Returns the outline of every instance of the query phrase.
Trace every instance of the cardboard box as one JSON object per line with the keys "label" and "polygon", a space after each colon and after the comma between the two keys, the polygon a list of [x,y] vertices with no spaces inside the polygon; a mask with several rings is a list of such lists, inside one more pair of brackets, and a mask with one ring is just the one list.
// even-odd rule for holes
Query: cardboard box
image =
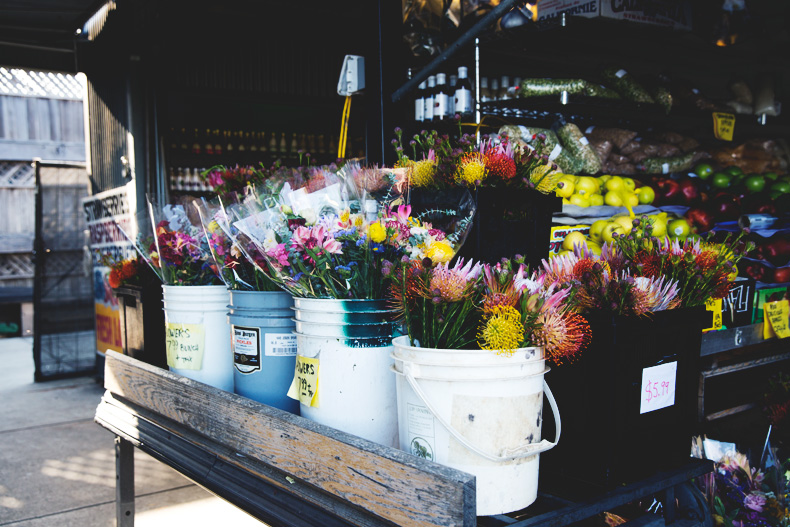
{"label": "cardboard box", "polygon": [[743,277],[738,277],[731,288],[728,296],[723,299],[722,308],[722,322],[727,328],[745,326],[752,323],[755,297],[755,280]]}
{"label": "cardboard box", "polygon": [[588,18],[600,17],[646,24],[680,30],[692,30],[692,3],[686,0],[543,0],[538,3],[538,22],[548,22],[559,17],[564,13],[568,16],[580,16]]}
{"label": "cardboard box", "polygon": [[590,225],[576,225],[575,226],[559,225],[551,226],[550,235],[549,256],[557,254],[562,250],[562,243],[565,237],[572,231],[579,231],[586,236],[588,236],[590,231]]}

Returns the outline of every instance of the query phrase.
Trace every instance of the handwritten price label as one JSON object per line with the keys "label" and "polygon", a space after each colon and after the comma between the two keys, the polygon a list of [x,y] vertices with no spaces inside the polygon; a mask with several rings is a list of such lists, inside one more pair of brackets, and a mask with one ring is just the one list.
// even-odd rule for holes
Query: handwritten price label
{"label": "handwritten price label", "polygon": [[702,330],[704,331],[717,330],[722,329],[723,324],[722,321],[722,307],[723,303],[722,299],[708,299],[705,304],[707,311],[713,312],[713,325],[709,328]]}
{"label": "handwritten price label", "polygon": [[790,313],[790,303],[787,299],[775,302],[767,302],[763,304],[764,314],[764,339],[775,337],[784,338],[790,337],[790,329],[789,325]]}
{"label": "handwritten price label", "polygon": [[202,367],[202,362],[204,351],[205,332],[203,324],[191,324],[166,322],[166,345],[167,363],[169,367],[177,369],[200,370]]}
{"label": "handwritten price label", "polygon": [[306,406],[318,407],[318,383],[319,359],[315,358],[305,357],[297,355],[294,378],[286,396],[299,401]]}
{"label": "handwritten price label", "polygon": [[640,414],[642,414],[675,405],[674,404],[675,400],[677,361],[643,369],[642,380]]}
{"label": "handwritten price label", "polygon": [[732,141],[734,132],[735,120],[735,115],[727,113],[717,112],[713,112],[714,136],[718,139],[729,141]]}

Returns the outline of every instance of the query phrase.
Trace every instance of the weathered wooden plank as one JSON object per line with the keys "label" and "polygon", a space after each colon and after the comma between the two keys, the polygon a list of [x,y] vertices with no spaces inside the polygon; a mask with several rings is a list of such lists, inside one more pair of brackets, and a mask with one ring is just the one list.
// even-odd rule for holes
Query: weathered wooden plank
{"label": "weathered wooden plank", "polygon": [[[248,457],[312,485],[398,525],[420,526],[471,526],[476,524],[474,482],[473,476],[318,424],[305,419],[193,381],[113,352],[108,352],[105,364],[105,389],[131,402],[183,425],[227,447],[238,454]],[[225,460],[230,463],[240,463],[237,455]]]}
{"label": "weathered wooden plank", "polygon": [[[229,448],[168,419],[106,392],[96,412],[96,422],[155,458],[175,468],[183,475],[269,525],[287,527],[391,527],[395,525],[334,496],[324,492],[301,480],[289,476],[249,457],[243,456]],[[234,459],[233,465],[223,459]]]}

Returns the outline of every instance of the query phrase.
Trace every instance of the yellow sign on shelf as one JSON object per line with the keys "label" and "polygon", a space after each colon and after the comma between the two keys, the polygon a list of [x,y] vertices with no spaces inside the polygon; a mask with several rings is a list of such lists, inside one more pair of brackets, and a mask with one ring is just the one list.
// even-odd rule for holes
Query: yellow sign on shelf
{"label": "yellow sign on shelf", "polygon": [[733,140],[735,121],[735,115],[727,113],[717,112],[713,112],[713,120],[714,136],[718,139],[729,141]]}
{"label": "yellow sign on shelf", "polygon": [[319,359],[297,355],[294,378],[288,391],[287,396],[298,401],[307,406],[318,407],[318,385]]}
{"label": "yellow sign on shelf", "polygon": [[719,330],[723,328],[722,319],[722,307],[723,303],[722,299],[708,299],[706,302],[706,307],[707,311],[711,311],[713,314],[713,325],[709,328],[704,329],[703,331]]}
{"label": "yellow sign on shelf", "polygon": [[785,300],[763,303],[764,314],[763,337],[766,339],[774,337],[783,338],[790,337],[790,301]]}

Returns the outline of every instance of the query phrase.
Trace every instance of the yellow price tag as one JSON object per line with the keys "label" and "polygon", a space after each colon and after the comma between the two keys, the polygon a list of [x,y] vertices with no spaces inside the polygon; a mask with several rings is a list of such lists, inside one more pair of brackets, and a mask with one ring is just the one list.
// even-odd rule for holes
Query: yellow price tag
{"label": "yellow price tag", "polygon": [[166,322],[166,347],[167,363],[169,367],[177,369],[198,370],[202,369],[202,361],[204,352],[205,332],[205,327],[201,324],[191,324]]}
{"label": "yellow price tag", "polygon": [[709,328],[702,330],[705,331],[718,330],[722,329],[723,324],[722,323],[722,307],[723,303],[722,299],[708,299],[706,302],[706,310],[713,312],[713,325]]}
{"label": "yellow price tag", "polygon": [[790,301],[785,300],[763,303],[764,315],[764,320],[763,337],[766,339],[774,337],[783,338],[790,337]]}
{"label": "yellow price tag", "polygon": [[318,387],[319,359],[297,355],[294,378],[286,396],[299,401],[306,406],[318,407]]}
{"label": "yellow price tag", "polygon": [[713,112],[713,120],[714,136],[718,139],[729,141],[732,141],[734,132],[735,119],[735,115],[727,113],[717,112]]}

